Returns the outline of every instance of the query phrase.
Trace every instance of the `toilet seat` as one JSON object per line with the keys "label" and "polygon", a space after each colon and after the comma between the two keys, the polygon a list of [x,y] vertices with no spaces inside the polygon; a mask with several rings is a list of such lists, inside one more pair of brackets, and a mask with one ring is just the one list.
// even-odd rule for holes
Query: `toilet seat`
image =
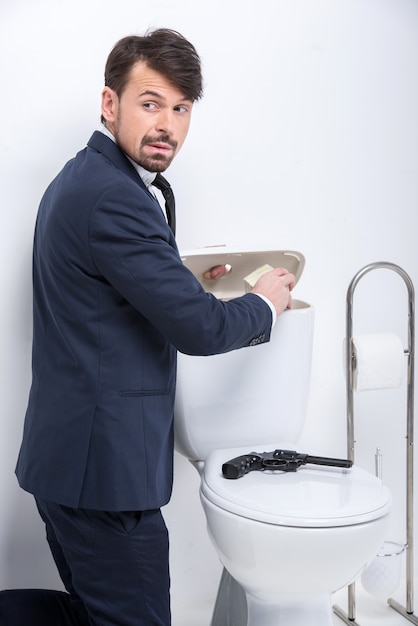
{"label": "toilet seat", "polygon": [[[222,464],[231,459],[251,452],[247,447],[213,451],[206,460],[201,485],[201,495],[217,506],[242,517],[271,524],[295,527],[326,527],[347,526],[369,522],[387,514],[390,510],[391,498],[389,490],[378,478],[356,466],[347,470],[335,467],[304,465],[295,472],[252,471],[241,478],[234,480],[225,479],[222,475]],[[279,446],[257,447],[257,450],[273,450]]]}

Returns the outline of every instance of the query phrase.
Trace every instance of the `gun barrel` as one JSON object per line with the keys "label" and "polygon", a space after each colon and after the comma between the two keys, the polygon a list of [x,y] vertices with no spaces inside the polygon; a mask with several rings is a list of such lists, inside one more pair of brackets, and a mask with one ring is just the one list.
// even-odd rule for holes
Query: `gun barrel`
{"label": "gun barrel", "polygon": [[348,468],[352,467],[353,463],[351,460],[326,457],[316,456],[307,455],[305,462],[324,466],[332,466],[344,468]]}

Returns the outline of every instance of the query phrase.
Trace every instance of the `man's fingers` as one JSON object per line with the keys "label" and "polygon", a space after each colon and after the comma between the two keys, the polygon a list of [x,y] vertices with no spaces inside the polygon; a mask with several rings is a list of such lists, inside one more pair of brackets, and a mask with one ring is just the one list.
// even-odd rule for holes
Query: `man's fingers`
{"label": "man's fingers", "polygon": [[220,265],[212,267],[211,269],[207,271],[203,274],[203,278],[210,280],[217,280],[221,278],[227,274],[231,271],[231,267],[228,263],[224,265]]}

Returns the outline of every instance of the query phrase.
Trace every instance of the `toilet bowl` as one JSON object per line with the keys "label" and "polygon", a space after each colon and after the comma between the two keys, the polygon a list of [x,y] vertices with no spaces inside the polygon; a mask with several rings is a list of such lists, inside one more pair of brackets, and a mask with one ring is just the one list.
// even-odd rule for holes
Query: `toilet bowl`
{"label": "toilet bowl", "polygon": [[248,624],[264,624],[268,626],[332,626],[331,594],[352,582],[379,550],[385,532],[387,516],[390,510],[391,497],[388,490],[379,479],[357,467],[348,469],[305,466],[294,472],[252,472],[237,480],[225,480],[221,472],[222,464],[229,459],[248,453],[245,448],[212,451],[206,460],[201,482],[200,495],[207,522],[208,532],[222,564],[245,591],[248,607]]}
{"label": "toilet bowl", "polygon": [[[238,456],[284,448],[312,454],[317,452],[298,449],[298,442],[305,421],[309,394],[314,312],[308,303],[294,299],[292,307],[278,318],[269,343],[210,357],[195,357],[179,354],[175,414],[175,446],[177,451],[192,462],[201,475],[200,495],[210,538],[225,569],[218,596],[223,604],[215,607],[212,626],[247,622],[248,626],[332,626],[331,594],[354,580],[378,551],[383,540],[391,499],[389,491],[379,479],[357,467],[348,469],[306,465],[293,472],[253,471],[236,480],[228,480],[222,476],[222,464]],[[207,290],[220,298],[229,299],[243,292],[243,279],[250,272],[266,263],[275,267],[287,267],[299,280],[304,264],[303,254],[292,251],[235,252],[223,249],[212,251],[205,250],[184,252],[183,260]],[[233,268],[222,281],[204,281],[203,272],[213,266],[228,263]],[[231,582],[241,591],[229,594],[221,586],[229,587]]]}

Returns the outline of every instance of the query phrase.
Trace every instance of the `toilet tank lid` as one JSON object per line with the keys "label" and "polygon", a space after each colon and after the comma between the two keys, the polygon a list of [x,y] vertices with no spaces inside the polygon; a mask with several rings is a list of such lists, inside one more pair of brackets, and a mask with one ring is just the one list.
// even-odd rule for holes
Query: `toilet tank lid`
{"label": "toilet tank lid", "polygon": [[[306,465],[293,472],[271,472],[253,471],[236,480],[225,479],[221,473],[222,463],[237,456],[237,449],[212,452],[207,458],[202,479],[201,488],[202,495],[214,504],[232,513],[248,518],[278,525],[308,527],[329,527],[353,525],[368,522],[384,516],[391,510],[391,495],[388,489],[378,478],[356,466],[349,469],[329,468],[322,466]],[[246,453],[243,449],[240,454]]]}
{"label": "toilet tank lid", "polygon": [[[294,274],[297,283],[303,271],[305,264],[305,257],[301,253],[291,250],[249,250],[245,251],[225,246],[215,246],[215,247],[187,250],[180,252],[183,262],[199,281],[207,292],[212,292],[218,299],[229,299],[243,295],[244,291],[244,278],[264,265],[269,265],[274,268],[282,267]],[[218,281],[204,279],[204,273],[216,265],[231,265],[231,271]]]}

